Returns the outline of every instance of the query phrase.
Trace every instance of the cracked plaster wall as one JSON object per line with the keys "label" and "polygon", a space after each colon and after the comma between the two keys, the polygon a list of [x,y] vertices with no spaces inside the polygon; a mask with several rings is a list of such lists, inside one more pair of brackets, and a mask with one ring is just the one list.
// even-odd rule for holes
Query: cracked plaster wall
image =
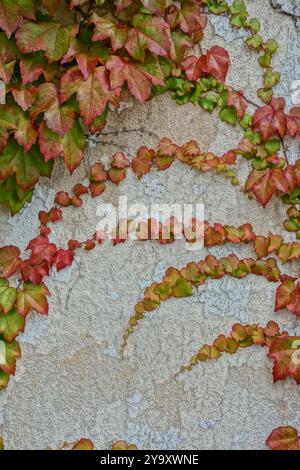
{"label": "cracked plaster wall", "polygon": [[[0,431],[9,449],[40,449],[84,436],[93,439],[97,449],[109,448],[114,440],[122,438],[148,449],[243,449],[264,448],[264,440],[274,427],[287,424],[300,428],[299,390],[292,379],[273,385],[271,363],[262,349],[242,350],[237,355],[196,367],[193,371],[175,379],[174,374],[203,342],[210,342],[221,332],[227,332],[234,322],[266,322],[273,317],[274,286],[261,279],[248,278],[241,281],[226,278],[203,285],[189,300],[168,300],[155,313],[147,315],[138,331],[132,336],[123,358],[120,353],[122,333],[134,306],[145,286],[162,278],[165,269],[171,265],[181,267],[191,260],[204,257],[208,252],[220,256],[232,253],[242,256],[252,254],[247,247],[230,245],[194,253],[187,251],[181,242],[164,247],[151,242],[143,244],[129,242],[113,248],[105,247],[77,256],[74,265],[61,273],[52,273],[47,283],[52,293],[49,318],[30,314],[25,333],[20,336],[22,357],[17,364],[17,372],[5,391],[0,392]],[[99,137],[90,139],[84,162],[71,178],[62,164],[56,162],[52,181],[43,180],[36,190],[32,203],[13,219],[1,208],[0,244],[15,244],[24,249],[36,232],[38,210],[51,208],[55,192],[59,189],[69,190],[76,181],[85,181],[88,167],[99,159],[105,161],[119,148],[132,157],[140,145],[155,146],[161,137],[168,136],[180,144],[195,138],[203,149],[221,153],[238,144],[241,133],[220,122],[216,114],[210,116],[190,104],[180,107],[167,95],[155,98],[144,106],[138,106],[126,93],[120,111],[110,116],[108,125]],[[127,195],[130,202],[204,202],[205,218],[212,222],[239,224],[251,222],[257,233],[282,232],[283,208],[273,200],[265,211],[254,202],[244,197],[221,176],[198,174],[191,169],[176,164],[163,173],[153,172],[139,182],[130,175],[119,188],[109,188],[101,199],[116,204],[119,195]],[[300,78],[300,35],[296,15],[300,14],[299,1],[272,1],[248,0],[249,12],[261,20],[264,37],[275,37],[281,45],[274,66],[283,73],[283,82],[277,89],[291,105],[291,82]],[[261,71],[256,63],[256,56],[245,49],[241,32],[233,33],[226,19],[211,17],[205,36],[206,45],[221,44],[229,50],[232,62],[228,80],[233,86],[243,89],[252,100],[257,100],[256,89],[261,79]],[[96,212],[97,200],[88,200],[81,210],[68,209],[65,222],[55,225],[51,238],[58,244],[69,238],[83,238],[94,232],[97,221]],[[300,323],[290,314],[284,312],[275,316],[281,327],[300,335]],[[290,162],[299,157],[299,141],[288,146]],[[238,171],[241,181],[246,176],[247,162],[239,162]],[[290,272],[297,273],[296,266],[292,266]]]}

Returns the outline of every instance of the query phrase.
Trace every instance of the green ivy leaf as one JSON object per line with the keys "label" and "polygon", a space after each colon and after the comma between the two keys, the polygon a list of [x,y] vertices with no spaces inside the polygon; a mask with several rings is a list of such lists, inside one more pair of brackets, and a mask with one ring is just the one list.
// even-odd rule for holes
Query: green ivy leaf
{"label": "green ivy leaf", "polygon": [[264,143],[265,148],[270,156],[275,154],[278,153],[281,147],[281,143],[279,139],[276,138],[268,140],[268,141]]}
{"label": "green ivy leaf", "polygon": [[214,110],[218,103],[219,97],[219,96],[212,93],[206,93],[208,94],[204,97],[199,99],[198,101],[200,105],[204,110],[209,112],[210,114]]}
{"label": "green ivy leaf", "polygon": [[247,46],[252,49],[259,50],[261,49],[263,42],[263,40],[261,36],[257,34],[254,35],[249,37],[246,41]]}
{"label": "green ivy leaf", "polygon": [[259,32],[261,27],[260,21],[256,18],[251,18],[249,22],[249,27],[252,33],[256,33],[255,34]]}
{"label": "green ivy leaf", "polygon": [[265,50],[271,55],[276,53],[279,47],[277,41],[274,39],[269,39],[266,44],[265,46]]}
{"label": "green ivy leaf", "polygon": [[19,333],[24,331],[25,325],[25,321],[18,312],[15,307],[6,314],[0,313],[0,333],[8,342],[12,342],[16,338]]}
{"label": "green ivy leaf", "polygon": [[14,215],[20,211],[24,206],[26,202],[30,202],[32,198],[33,190],[29,189],[25,191],[19,186],[17,184],[15,176],[10,176],[4,181],[0,183],[0,204],[6,203],[9,206],[11,214]]}
{"label": "green ivy leaf", "polygon": [[271,64],[272,56],[269,52],[265,52],[265,54],[261,55],[258,59],[260,65],[264,68],[269,68]]}
{"label": "green ivy leaf", "polygon": [[8,384],[10,377],[11,376],[7,373],[0,370],[0,390],[6,388]]}
{"label": "green ivy leaf", "polygon": [[172,292],[173,296],[176,297],[187,297],[192,295],[193,291],[192,284],[183,278],[179,278],[176,282],[176,285],[173,287]]}
{"label": "green ivy leaf", "polygon": [[14,174],[16,175],[16,183],[25,191],[33,187],[38,180],[40,176],[45,176],[50,177],[52,172],[53,162],[46,162],[36,146],[32,146],[30,150],[27,153],[14,139],[10,139],[8,143],[5,147],[2,155],[0,159],[0,179],[4,179]]}
{"label": "green ivy leaf", "polygon": [[261,88],[257,90],[257,94],[258,96],[264,103],[269,104],[271,101],[273,97],[273,90],[271,89],[267,89]]}
{"label": "green ivy leaf", "polygon": [[245,133],[245,138],[246,138],[250,141],[252,145],[255,145],[260,144],[261,140],[261,137],[259,132],[255,132],[251,130],[247,130]]}
{"label": "green ivy leaf", "polygon": [[279,72],[270,70],[267,70],[264,75],[264,85],[265,89],[270,89],[272,88],[280,81],[281,75]]}
{"label": "green ivy leaf", "polygon": [[245,113],[242,119],[240,122],[241,127],[245,130],[252,126],[253,117],[246,113]]}
{"label": "green ivy leaf", "polygon": [[203,4],[206,5],[211,12],[217,15],[219,15],[228,11],[229,9],[229,7],[226,1],[224,0],[207,0],[203,1]]}
{"label": "green ivy leaf", "polygon": [[13,307],[16,301],[17,295],[17,290],[14,288],[9,286],[9,282],[5,279],[0,278],[0,311],[2,310],[6,315]]}
{"label": "green ivy leaf", "polygon": [[236,108],[232,106],[224,108],[220,111],[219,115],[222,121],[226,122],[232,125],[234,125],[237,123],[237,119],[238,117]]}

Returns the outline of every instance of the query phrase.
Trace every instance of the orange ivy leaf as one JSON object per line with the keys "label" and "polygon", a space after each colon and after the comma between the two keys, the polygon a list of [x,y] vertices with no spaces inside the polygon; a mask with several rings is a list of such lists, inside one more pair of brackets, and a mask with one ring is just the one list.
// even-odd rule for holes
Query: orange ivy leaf
{"label": "orange ivy leaf", "polygon": [[94,445],[92,441],[90,439],[82,438],[80,440],[76,442],[72,448],[72,450],[83,451],[93,450],[94,449]]}
{"label": "orange ivy leaf", "polygon": [[279,287],[277,289],[276,294],[276,298],[275,311],[277,311],[287,307],[290,303],[294,295],[295,291],[295,284],[293,280],[292,279],[288,279],[284,281],[283,281]]}
{"label": "orange ivy leaf", "polygon": [[12,276],[16,272],[20,266],[21,262],[20,255],[20,250],[16,247],[11,245],[9,246],[5,246],[0,248],[0,277],[8,278]]}
{"label": "orange ivy leaf", "polygon": [[299,351],[300,341],[300,337],[294,336],[285,336],[274,339],[271,344],[269,350],[268,357],[274,360],[274,364],[273,371],[274,382],[285,379],[288,377],[293,377],[299,386],[300,382],[300,358]]}
{"label": "orange ivy leaf", "polygon": [[267,169],[262,171],[258,170],[252,170],[248,176],[245,188],[246,191],[253,190],[254,193],[258,201],[265,207],[275,193],[278,192],[287,193],[289,189],[289,183],[284,170],[280,169]]}
{"label": "orange ivy leaf", "polygon": [[132,169],[139,179],[150,171],[155,154],[155,152],[151,149],[146,148],[148,147],[141,147],[138,149],[137,156],[132,160],[131,165]]}
{"label": "orange ivy leaf", "polygon": [[279,427],[273,430],[269,436],[266,441],[266,445],[273,450],[300,450],[300,436],[298,435],[298,431],[294,428],[290,426],[285,426],[283,427]]}
{"label": "orange ivy leaf", "polygon": [[36,285],[29,281],[24,283],[23,289],[19,289],[17,297],[16,306],[20,315],[24,318],[26,317],[30,310],[32,310],[44,315],[48,315],[48,302],[46,296],[50,295],[47,287],[43,283]]}
{"label": "orange ivy leaf", "polygon": [[130,162],[129,161],[123,152],[118,152],[114,154],[112,158],[111,167],[108,172],[108,175],[111,181],[117,185],[118,185],[125,179],[126,175],[126,168],[130,166]]}
{"label": "orange ivy leaf", "polygon": [[93,164],[90,170],[90,179],[93,181],[102,182],[106,180],[107,180],[107,172],[101,162],[95,162],[97,163]]}

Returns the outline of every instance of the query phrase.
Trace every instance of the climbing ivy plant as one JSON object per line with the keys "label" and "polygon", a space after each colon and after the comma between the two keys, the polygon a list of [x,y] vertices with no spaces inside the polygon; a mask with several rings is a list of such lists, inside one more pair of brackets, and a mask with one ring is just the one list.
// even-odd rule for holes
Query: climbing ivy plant
{"label": "climbing ivy plant", "polygon": [[[297,207],[300,194],[300,159],[292,164],[288,161],[285,138],[298,138],[300,131],[300,107],[287,110],[284,98],[275,95],[274,88],[280,81],[280,73],[273,69],[272,60],[278,48],[276,40],[260,36],[260,21],[249,16],[244,0],[227,3],[223,0],[0,0],[0,69],[1,91],[0,120],[0,203],[7,204],[13,216],[31,200],[35,186],[41,176],[51,177],[54,159],[63,158],[70,173],[74,172],[83,159],[87,136],[102,131],[110,115],[119,105],[123,89],[127,89],[141,105],[159,93],[168,93],[179,104],[190,102],[209,113],[218,112],[221,120],[231,126],[239,126],[244,134],[238,146],[222,155],[202,151],[197,142],[192,141],[180,146],[166,138],[159,141],[157,149],[141,146],[132,161],[121,151],[113,155],[108,168],[99,160],[90,169],[88,186],[77,182],[71,193],[58,191],[51,211],[39,213],[39,231],[27,246],[28,257],[22,257],[18,246],[0,247],[0,389],[7,386],[21,352],[17,337],[24,330],[26,319],[30,311],[47,316],[49,291],[44,281],[53,268],[61,270],[71,265],[77,250],[92,250],[103,243],[105,236],[100,232],[93,233],[88,240],[69,240],[63,248],[49,241],[52,225],[61,221],[68,206],[79,207],[90,197],[100,196],[109,184],[120,185],[130,170],[139,180],[153,169],[165,171],[176,161],[189,166],[199,173],[213,171],[223,175],[245,195],[265,207],[274,196],[287,206],[287,219],[282,223],[285,229],[300,238],[300,212]],[[182,269],[169,267],[162,281],[150,285],[136,305],[123,335],[123,349],[147,312],[156,310],[161,303],[172,297],[178,298],[191,296],[194,288],[209,280],[229,276],[239,279],[249,275],[262,276],[266,281],[277,284],[274,311],[286,309],[293,315],[300,316],[300,280],[283,273],[284,265],[300,259],[300,242],[285,241],[283,236],[275,234],[256,234],[249,223],[240,227],[204,222],[204,246],[211,247],[227,243],[252,245],[254,258],[240,259],[233,255],[218,259],[211,255],[190,263]],[[258,325],[234,325],[229,336],[219,335],[211,345],[204,345],[179,372],[189,371],[199,363],[218,358],[225,353],[234,354],[242,347],[265,346],[273,363],[274,382],[292,377],[300,384],[300,361],[292,361],[300,338],[281,331],[272,319],[265,327]],[[250,100],[242,90],[237,90],[225,83],[231,63],[229,53],[218,44],[205,51],[202,42],[208,15],[227,15],[232,27],[246,30],[245,47],[257,54],[258,63],[262,70],[262,85],[257,91],[257,102]],[[299,435],[293,427],[275,429],[266,441],[272,449],[299,449]],[[234,168],[239,158],[249,160],[249,172],[245,185],[239,182]],[[165,238],[165,227],[159,223],[156,228],[156,241],[162,244],[175,242],[176,223],[175,219],[169,237]],[[116,226],[112,246],[125,242],[123,235],[133,230],[130,221],[125,221],[121,226]],[[138,226],[136,237],[140,242],[149,239],[150,220]],[[90,450],[94,447],[90,440],[82,439],[70,446],[75,450]],[[194,242],[192,229],[183,235],[190,244]],[[129,445],[120,440],[122,449]]]}

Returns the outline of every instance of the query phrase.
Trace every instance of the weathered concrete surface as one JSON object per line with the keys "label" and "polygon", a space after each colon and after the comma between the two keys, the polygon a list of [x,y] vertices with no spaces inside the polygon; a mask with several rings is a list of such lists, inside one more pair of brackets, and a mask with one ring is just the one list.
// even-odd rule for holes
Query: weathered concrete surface
{"label": "weathered concrete surface", "polygon": [[[21,335],[22,358],[18,362],[16,376],[11,381],[7,390],[0,393],[0,431],[9,449],[40,449],[48,446],[57,447],[60,442],[84,436],[94,439],[97,448],[109,448],[113,440],[122,438],[148,449],[183,449],[264,448],[265,438],[275,426],[286,424],[300,428],[299,390],[292,380],[272,385],[272,364],[262,349],[243,350],[233,357],[225,356],[217,362],[207,363],[176,379],[174,375],[202,343],[212,341],[220,332],[228,332],[234,322],[258,322],[263,324],[273,317],[290,332],[300,334],[300,321],[288,313],[273,314],[275,286],[260,279],[250,278],[240,281],[229,279],[211,282],[204,286],[189,300],[170,300],[154,313],[148,315],[132,338],[123,358],[120,352],[122,333],[135,304],[147,284],[160,279],[168,266],[182,266],[191,260],[203,258],[209,251],[187,252],[181,242],[163,247],[151,242],[144,244],[130,242],[113,248],[106,247],[78,256],[73,267],[58,274],[53,273],[47,282],[52,293],[49,318],[30,315],[25,334]],[[70,189],[74,183],[86,178],[88,166],[94,161],[105,160],[118,149],[125,150],[132,158],[140,145],[155,145],[160,137],[167,136],[179,143],[195,138],[203,149],[221,152],[233,147],[239,140],[240,132],[220,123],[216,115],[210,116],[190,104],[179,108],[168,95],[157,98],[143,107],[136,104],[126,95],[122,111],[111,116],[109,123],[98,143],[92,140],[83,164],[70,179],[62,164],[56,163],[52,181],[43,181],[36,192],[33,203],[11,221],[3,209],[1,215],[1,244],[15,243],[23,249],[36,232],[38,210],[51,208],[55,191]],[[127,195],[130,202],[204,202],[207,219],[212,222],[239,224],[251,222],[258,233],[282,232],[283,208],[274,201],[264,210],[241,194],[221,176],[199,174],[179,164],[162,173],[153,172],[139,182],[130,176],[119,189],[110,188],[101,199],[116,204],[118,195]],[[281,45],[275,66],[283,72],[284,81],[279,90],[290,103],[291,81],[299,79],[299,37],[293,17],[271,8],[268,0],[247,1],[250,12],[261,19],[264,37],[276,37]],[[213,18],[206,31],[206,45],[219,44],[228,47],[232,61],[229,83],[244,90],[252,100],[257,100],[255,91],[261,79],[261,72],[256,64],[256,56],[245,49],[240,34],[233,34],[223,18]],[[52,237],[58,244],[69,238],[83,238],[93,233],[97,222],[96,209],[98,201],[87,200],[83,208],[78,210],[67,209],[65,223],[55,226]],[[241,256],[251,254],[249,248],[229,246],[208,250],[220,256],[233,252]],[[299,141],[289,148],[289,160],[299,157]],[[246,161],[239,164],[239,178],[244,179],[247,167]],[[295,1],[276,1],[285,9],[299,4]],[[291,272],[299,272],[295,265]]]}

